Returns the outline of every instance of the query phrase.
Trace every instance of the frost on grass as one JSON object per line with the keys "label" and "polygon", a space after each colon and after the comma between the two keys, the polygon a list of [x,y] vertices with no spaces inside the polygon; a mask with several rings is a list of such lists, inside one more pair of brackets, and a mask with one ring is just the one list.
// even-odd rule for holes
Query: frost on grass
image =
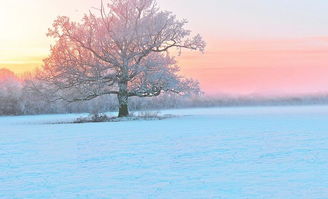
{"label": "frost on grass", "polygon": [[109,122],[117,122],[126,121],[145,120],[161,120],[176,117],[176,116],[170,114],[166,114],[162,115],[158,112],[152,112],[146,111],[144,112],[133,113],[128,116],[129,117],[124,118],[116,117],[107,115],[102,113],[100,114],[92,114],[86,117],[80,117],[73,121],[73,123],[90,123]]}

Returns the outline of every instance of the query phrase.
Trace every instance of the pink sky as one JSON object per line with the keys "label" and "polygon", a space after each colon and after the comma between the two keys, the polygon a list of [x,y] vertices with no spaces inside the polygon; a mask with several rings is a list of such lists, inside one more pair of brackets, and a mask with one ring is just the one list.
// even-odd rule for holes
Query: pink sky
{"label": "pink sky", "polygon": [[[283,1],[269,0],[265,1],[261,0],[248,1],[240,0],[158,0],[159,4],[163,9],[172,11],[182,18],[187,18],[190,22],[188,27],[196,33],[201,33],[208,44],[205,54],[187,52],[178,58],[183,74],[199,80],[204,91],[211,95],[219,94],[240,95],[250,94],[269,95],[285,95],[323,93],[328,93],[328,65],[328,25],[328,0],[297,0]],[[6,30],[0,32],[0,68],[5,67],[18,73],[30,71],[37,67],[42,65],[42,59],[48,55],[51,41],[45,35],[53,20],[59,15],[67,15],[77,20],[92,6],[98,6],[99,0],[23,0],[2,1],[0,8],[0,30]]]}
{"label": "pink sky", "polygon": [[213,41],[209,43],[208,50],[202,57],[197,53],[188,52],[183,56],[179,58],[182,68],[182,72],[199,80],[204,91],[208,94],[249,95],[249,94],[266,95],[286,95],[305,94],[328,93],[328,80],[327,76],[328,72],[328,46],[326,42],[328,39],[319,37],[319,38],[288,39],[282,40],[249,40],[245,41],[239,40],[231,40]]}

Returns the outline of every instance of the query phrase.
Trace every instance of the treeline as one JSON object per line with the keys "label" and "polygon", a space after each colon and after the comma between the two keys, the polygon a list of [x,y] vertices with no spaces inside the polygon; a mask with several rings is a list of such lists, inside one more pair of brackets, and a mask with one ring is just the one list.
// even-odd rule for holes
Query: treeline
{"label": "treeline", "polygon": [[[0,115],[21,115],[44,114],[69,113],[82,113],[80,112],[97,113],[111,111],[117,111],[118,103],[116,96],[102,96],[89,101],[83,101],[71,103],[64,101],[51,101],[41,93],[39,93],[32,89],[30,85],[22,78],[18,78],[15,74],[8,70],[4,69],[0,69]],[[149,98],[130,98],[129,105],[131,110],[141,110],[165,108],[176,108],[182,99],[178,96],[170,95],[166,94],[159,97]]]}
{"label": "treeline", "polygon": [[[116,96],[102,96],[90,101],[85,101],[70,103],[63,101],[50,101],[44,96],[32,90],[26,83],[26,82],[16,77],[11,71],[1,69],[0,72],[0,115],[20,115],[43,114],[72,113],[80,113],[84,112],[93,113],[99,113],[117,110],[118,104]],[[319,104],[328,104],[328,96],[324,95],[320,96],[290,97],[278,97],[274,98],[254,97],[231,97],[221,96],[217,97],[195,96],[183,96],[168,94],[164,94],[157,97],[147,98],[140,98],[136,97],[129,100],[129,106],[131,111],[141,110],[145,110],[198,107],[213,107],[217,106],[221,107],[232,106],[283,105],[296,105]]]}

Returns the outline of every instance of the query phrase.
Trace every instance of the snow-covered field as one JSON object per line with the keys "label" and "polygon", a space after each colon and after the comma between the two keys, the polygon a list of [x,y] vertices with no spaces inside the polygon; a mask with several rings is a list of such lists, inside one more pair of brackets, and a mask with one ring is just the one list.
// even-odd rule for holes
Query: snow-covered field
{"label": "snow-covered field", "polygon": [[126,199],[266,199],[328,199],[328,106],[305,106],[303,107],[263,107],[241,108],[221,108],[170,110],[161,112],[184,116],[165,120],[149,121],[136,121],[109,123],[67,124],[49,124],[49,122],[68,121],[79,115],[53,115],[10,117],[0,117],[0,199],[7,199]]}

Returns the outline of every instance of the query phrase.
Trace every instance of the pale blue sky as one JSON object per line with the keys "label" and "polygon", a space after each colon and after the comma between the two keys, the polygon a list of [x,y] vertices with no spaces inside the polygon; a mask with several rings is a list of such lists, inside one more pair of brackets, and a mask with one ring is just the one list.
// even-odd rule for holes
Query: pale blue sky
{"label": "pale blue sky", "polygon": [[[328,0],[157,0],[162,8],[176,13],[179,17],[188,19],[193,30],[201,33],[207,37],[215,37],[220,39],[231,38],[250,38],[254,39],[269,38],[291,38],[319,36],[324,36],[328,35]],[[32,43],[42,49],[47,42],[45,34],[57,15],[66,15],[78,18],[92,6],[99,6],[99,0],[0,0],[0,38],[1,48],[18,46],[24,44],[32,45]]]}
{"label": "pale blue sky", "polygon": [[328,35],[328,0],[159,0],[160,4],[165,8],[173,11],[179,15],[185,17],[190,20],[193,25],[198,29],[207,33],[211,31],[213,35],[220,37],[225,37],[262,38],[271,37],[287,38],[321,36]]}

